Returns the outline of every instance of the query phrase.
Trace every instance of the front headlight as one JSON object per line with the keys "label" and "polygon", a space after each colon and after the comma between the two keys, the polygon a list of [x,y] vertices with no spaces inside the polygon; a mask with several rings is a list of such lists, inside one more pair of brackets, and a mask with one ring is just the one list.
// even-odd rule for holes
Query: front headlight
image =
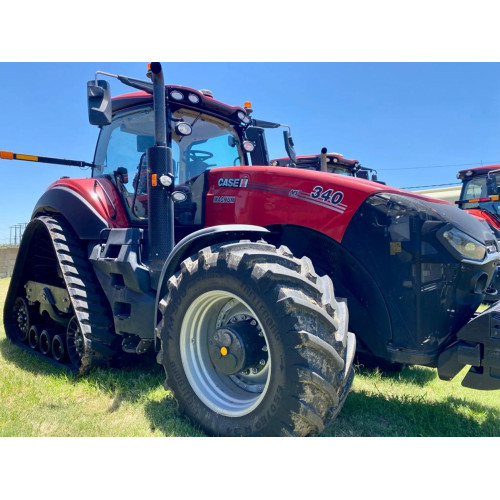
{"label": "front headlight", "polygon": [[457,229],[458,228],[448,226],[438,233],[438,235],[445,246],[448,246],[452,254],[457,252],[461,259],[462,258],[477,261],[482,261],[486,254],[486,247],[465,233]]}

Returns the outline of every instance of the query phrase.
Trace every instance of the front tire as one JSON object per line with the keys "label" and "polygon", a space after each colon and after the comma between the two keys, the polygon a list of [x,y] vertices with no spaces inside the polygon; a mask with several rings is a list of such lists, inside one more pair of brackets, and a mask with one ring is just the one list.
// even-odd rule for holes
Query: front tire
{"label": "front tire", "polygon": [[204,249],[182,263],[180,272],[168,281],[168,293],[159,304],[163,317],[158,330],[162,346],[159,359],[165,370],[168,384],[182,412],[209,434],[233,436],[242,435],[312,435],[320,433],[339,411],[352,383],[352,360],[355,349],[355,337],[347,331],[347,311],[345,303],[335,301],[331,279],[317,276],[309,258],[295,259],[286,247],[277,248],[264,242],[239,242]]}

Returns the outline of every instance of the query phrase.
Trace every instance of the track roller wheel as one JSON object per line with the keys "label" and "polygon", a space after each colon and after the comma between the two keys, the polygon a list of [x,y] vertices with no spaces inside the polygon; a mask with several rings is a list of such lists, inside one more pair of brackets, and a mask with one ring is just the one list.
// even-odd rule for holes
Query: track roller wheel
{"label": "track roller wheel", "polygon": [[32,325],[29,330],[28,337],[28,343],[31,348],[31,349],[36,350],[39,348],[40,330],[40,328],[36,325]]}
{"label": "track roller wheel", "polygon": [[39,343],[40,352],[46,356],[50,356],[52,351],[52,343],[55,332],[55,329],[43,329],[40,334]]}
{"label": "track roller wheel", "polygon": [[286,247],[277,248],[264,242],[238,242],[204,249],[182,263],[180,272],[168,281],[168,293],[159,304],[163,316],[158,329],[162,346],[158,359],[164,366],[168,385],[177,400],[179,407],[195,425],[201,426],[208,434],[229,436],[250,435],[276,436],[281,435],[305,436],[320,433],[339,411],[352,384],[355,337],[347,332],[347,311],[344,303],[335,301],[331,279],[317,276],[309,258],[295,259]]}
{"label": "track roller wheel", "polygon": [[56,361],[60,362],[64,362],[66,358],[66,335],[57,333],[53,336],[51,350],[52,356]]}

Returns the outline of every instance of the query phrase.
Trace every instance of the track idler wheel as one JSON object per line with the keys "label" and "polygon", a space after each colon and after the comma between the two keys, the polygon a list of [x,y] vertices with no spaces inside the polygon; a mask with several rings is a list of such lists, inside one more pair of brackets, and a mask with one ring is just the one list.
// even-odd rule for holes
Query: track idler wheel
{"label": "track idler wheel", "polygon": [[62,334],[54,334],[52,341],[52,356],[56,361],[60,362],[64,362],[66,357],[66,335]]}
{"label": "track idler wheel", "polygon": [[28,344],[33,350],[37,350],[39,347],[40,332],[40,328],[36,325],[32,325],[29,330],[28,337]]}
{"label": "track idler wheel", "polygon": [[69,322],[66,333],[66,343],[68,356],[72,364],[75,368],[80,369],[86,350],[86,344],[87,342],[83,333],[82,332],[76,316],[73,316]]}
{"label": "track idler wheel", "polygon": [[21,297],[17,297],[14,304],[13,313],[15,324],[16,325],[15,332],[18,341],[25,343],[28,339],[30,329],[29,312],[28,305],[25,299]]}

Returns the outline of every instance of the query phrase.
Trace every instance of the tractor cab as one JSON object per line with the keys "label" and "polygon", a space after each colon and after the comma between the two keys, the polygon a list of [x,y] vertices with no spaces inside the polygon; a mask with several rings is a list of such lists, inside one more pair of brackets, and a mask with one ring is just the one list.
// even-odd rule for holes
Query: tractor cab
{"label": "tractor cab", "polygon": [[[171,154],[171,171],[169,180],[159,174],[155,177],[148,165],[148,152],[155,144],[155,108],[151,83],[114,75],[123,82],[138,88],[139,92],[130,93],[113,98],[104,96],[108,90],[106,82],[101,80],[89,81],[88,88],[89,121],[101,129],[92,166],[94,178],[106,178],[113,183],[120,194],[127,213],[127,219],[132,227],[148,227],[149,212],[148,199],[155,183],[171,191],[174,208],[175,242],[205,226],[205,205],[208,188],[208,172],[212,169],[222,167],[268,166],[270,163],[264,129],[288,126],[251,118],[252,110],[251,103],[245,102],[243,107],[231,106],[215,100],[211,91],[172,85],[165,85],[166,146]],[[296,158],[289,130],[284,132],[285,151],[292,157]],[[351,167],[356,170],[360,165],[356,162]],[[99,111],[106,108],[106,113]]]}
{"label": "tractor cab", "polygon": [[[245,109],[226,105],[215,100],[209,91],[176,86],[167,86],[167,140],[172,156],[172,180],[175,187],[174,201],[176,227],[189,226],[189,232],[203,225],[203,203],[205,188],[205,171],[216,167],[250,165],[249,153],[253,151],[253,143],[246,139],[245,130],[250,121]],[[146,151],[155,144],[154,132],[155,128],[153,98],[146,88],[142,91],[119,96],[112,100],[112,122],[102,125],[94,160],[94,177],[106,177],[114,182],[123,197],[131,223],[136,226],[147,225],[148,213],[148,191],[147,187],[148,163]],[[163,182],[160,177],[152,182]]]}

